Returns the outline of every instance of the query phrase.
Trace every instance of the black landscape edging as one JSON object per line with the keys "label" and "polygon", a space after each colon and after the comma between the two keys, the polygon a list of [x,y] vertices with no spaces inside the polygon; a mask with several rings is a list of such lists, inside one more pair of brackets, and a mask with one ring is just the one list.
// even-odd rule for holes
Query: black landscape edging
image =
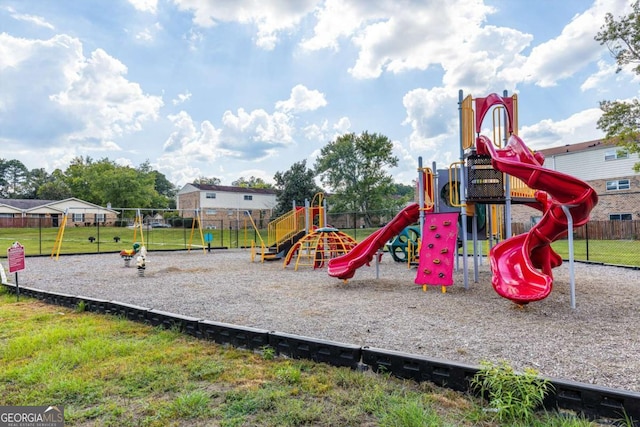
{"label": "black landscape edging", "polygon": [[253,350],[259,350],[269,345],[269,331],[257,328],[236,325],[220,322],[205,320],[199,321],[201,330],[204,339],[210,340],[218,344],[225,345],[229,345],[239,348]]}
{"label": "black landscape edging", "polygon": [[362,347],[362,362],[366,365],[371,366],[374,372],[388,372],[400,378],[411,379],[419,382],[428,381],[440,386],[463,392],[470,391],[472,379],[478,371],[480,367],[445,360],[395,351],[368,347]]}
{"label": "black landscape edging", "polygon": [[[377,373],[388,373],[400,378],[409,379],[419,382],[428,381],[440,386],[463,392],[471,392],[470,381],[481,367],[441,359],[382,349],[360,346],[267,330],[195,318],[119,302],[38,290],[30,287],[20,287],[20,295],[75,309],[83,302],[85,310],[102,314],[118,315],[134,321],[168,329],[177,328],[183,333],[220,344],[251,350],[260,350],[270,346],[280,355],[358,369],[364,364]],[[549,379],[554,387],[545,398],[544,407],[548,409],[574,411],[592,419],[604,418],[621,420],[627,417],[633,420],[633,426],[640,427],[640,393],[559,379]],[[2,284],[15,293],[17,287],[12,284]]]}
{"label": "black landscape edging", "polygon": [[362,356],[362,347],[355,345],[342,343],[273,331],[269,333],[269,346],[273,348],[278,355],[283,355],[297,359],[306,359],[342,367],[349,367],[356,370],[360,364]]}

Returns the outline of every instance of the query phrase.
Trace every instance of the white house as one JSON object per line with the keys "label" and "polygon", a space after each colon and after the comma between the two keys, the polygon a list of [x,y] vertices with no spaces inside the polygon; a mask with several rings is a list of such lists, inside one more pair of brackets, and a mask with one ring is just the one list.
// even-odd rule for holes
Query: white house
{"label": "white house", "polygon": [[[633,165],[640,161],[637,153],[631,154],[621,149],[614,144],[599,140],[591,141],[539,150],[545,157],[544,167],[558,171],[585,181],[597,192],[599,199],[598,203],[591,213],[591,220],[640,220],[640,173],[634,172]],[[522,206],[518,206],[513,209],[513,222],[528,222],[534,220],[541,214],[537,211]]]}
{"label": "white house", "polygon": [[201,212],[203,225],[230,224],[235,224],[243,220],[248,213],[256,224],[260,227],[265,226],[271,219],[272,211],[277,203],[275,190],[268,189],[250,188],[190,183],[183,186],[177,195],[177,208],[183,217],[194,217],[197,209]]}

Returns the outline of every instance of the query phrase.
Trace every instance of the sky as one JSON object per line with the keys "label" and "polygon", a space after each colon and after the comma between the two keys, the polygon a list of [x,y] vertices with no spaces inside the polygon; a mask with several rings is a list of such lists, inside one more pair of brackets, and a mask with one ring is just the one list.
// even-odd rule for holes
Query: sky
{"label": "sky", "polygon": [[600,101],[637,98],[640,85],[637,76],[626,70],[616,73],[616,65],[608,49],[594,40],[608,12],[619,18],[631,11],[631,0],[108,0],[0,0],[0,159],[19,159],[27,168],[64,169],[78,156],[112,160],[134,168],[147,161],[179,188],[199,177],[217,177],[225,186],[240,178],[257,177],[273,184],[274,175],[305,159],[311,169],[322,147],[344,133],[378,133],[391,139],[399,165],[388,170],[397,183],[410,184],[417,174],[418,157],[442,169],[459,159],[458,91],[478,97],[505,91],[518,94],[519,134],[532,150],[599,139],[604,135],[597,127]]}

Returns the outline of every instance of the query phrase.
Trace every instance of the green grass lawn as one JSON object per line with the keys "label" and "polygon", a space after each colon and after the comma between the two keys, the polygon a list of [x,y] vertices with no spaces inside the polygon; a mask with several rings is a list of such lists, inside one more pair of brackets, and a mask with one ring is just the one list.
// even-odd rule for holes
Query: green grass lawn
{"label": "green grass lawn", "polygon": [[53,306],[23,298],[20,302],[0,288],[0,405],[63,405],[65,412],[65,425],[72,426],[238,426],[487,426],[596,426],[584,420],[544,413],[535,414],[533,419],[501,422],[475,398],[425,383],[418,383],[306,361],[276,358],[270,348],[257,353],[220,346],[175,332],[142,325],[124,319]]}
{"label": "green grass lawn", "polygon": [[[587,254],[587,241],[583,240],[574,240],[574,259],[578,261],[586,261],[629,266],[640,266],[640,241],[634,240],[588,240],[588,257]],[[552,243],[552,248],[565,259],[569,259],[569,249],[568,240],[564,239]],[[479,242],[479,250],[482,255],[488,255],[489,242],[487,240]],[[473,252],[473,247],[472,242],[468,242],[467,250],[470,256]],[[461,249],[458,253],[462,253]]]}
{"label": "green grass lawn", "polygon": [[[252,241],[257,239],[254,230],[225,230],[203,229],[201,238],[200,230],[188,228],[150,228],[144,227],[142,235],[145,244],[148,250],[178,250],[203,246],[203,237],[209,232],[212,238],[211,247],[221,246],[232,247],[250,246]],[[139,230],[125,227],[65,227],[60,250],[60,254],[113,252],[132,248],[133,243],[142,241]],[[18,241],[24,246],[26,255],[51,255],[58,233],[58,228],[0,228],[0,248],[4,245],[7,249],[13,242]],[[0,256],[6,256],[6,251],[0,250]],[[92,243],[89,238],[94,238]]]}

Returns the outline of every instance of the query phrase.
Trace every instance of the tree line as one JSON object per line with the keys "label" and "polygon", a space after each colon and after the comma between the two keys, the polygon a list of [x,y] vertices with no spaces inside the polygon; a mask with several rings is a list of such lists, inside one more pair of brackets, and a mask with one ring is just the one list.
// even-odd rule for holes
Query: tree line
{"label": "tree line", "polygon": [[[311,200],[319,192],[325,193],[332,212],[355,212],[363,214],[366,223],[371,224],[370,212],[397,210],[414,198],[414,186],[394,183],[389,170],[397,165],[398,160],[392,153],[393,143],[385,136],[374,133],[363,132],[360,136],[353,133],[344,134],[323,147],[312,169],[307,167],[306,160],[296,162],[287,171],[278,171],[274,176],[275,184],[271,184],[258,177],[240,178],[232,182],[232,186],[273,189],[277,195],[277,204],[272,215],[278,216],[290,210],[294,200],[301,205],[305,199]],[[96,160],[88,157],[75,157],[65,170],[57,169],[50,173],[42,168],[28,170],[20,160],[0,160],[0,198],[58,200],[74,197],[102,206],[109,204],[115,208],[136,208],[169,209],[175,208],[177,189],[161,172],[153,169],[148,160],[138,167],[122,166],[107,158]],[[195,184],[221,185],[220,178],[201,176],[194,180]],[[329,190],[319,187],[318,181]]]}
{"label": "tree line", "polygon": [[109,204],[114,207],[167,208],[175,207],[176,187],[160,172],[153,169],[147,161],[135,168],[121,165],[107,158],[96,160],[88,157],[75,157],[65,170],[57,169],[49,174],[43,167],[30,170],[20,161],[15,159],[10,160],[0,159],[0,198],[15,199],[61,200],[73,197],[102,206]]}

